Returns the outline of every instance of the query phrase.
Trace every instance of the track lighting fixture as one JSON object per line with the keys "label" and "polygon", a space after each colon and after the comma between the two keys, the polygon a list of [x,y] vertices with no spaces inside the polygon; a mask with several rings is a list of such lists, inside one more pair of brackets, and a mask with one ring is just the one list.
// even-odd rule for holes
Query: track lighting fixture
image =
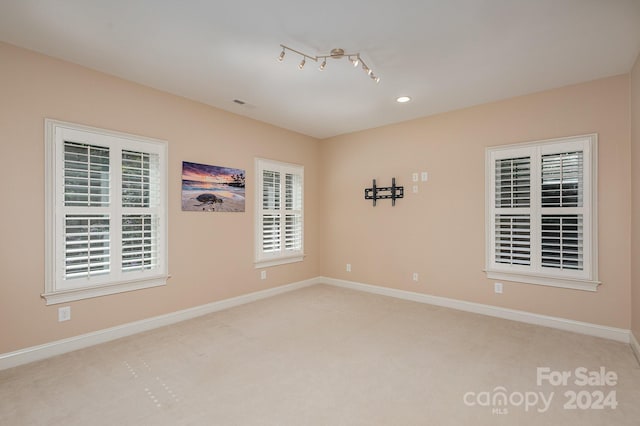
{"label": "track lighting fixture", "polygon": [[377,83],[381,80],[373,72],[365,63],[360,56],[360,53],[345,54],[344,50],[340,48],[333,48],[328,55],[311,56],[281,44],[282,51],[277,59],[279,62],[283,62],[285,54],[287,50],[295,53],[301,56],[302,60],[298,66],[301,70],[303,69],[307,59],[317,62],[322,59],[319,70],[323,71],[326,67],[328,58],[339,59],[346,57],[352,64],[355,68],[361,63],[363,69],[371,79]]}

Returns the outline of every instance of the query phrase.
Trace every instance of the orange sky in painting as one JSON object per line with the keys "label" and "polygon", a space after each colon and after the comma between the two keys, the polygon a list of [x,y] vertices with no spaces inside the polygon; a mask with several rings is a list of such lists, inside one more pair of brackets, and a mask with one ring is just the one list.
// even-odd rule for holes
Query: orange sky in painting
{"label": "orange sky in painting", "polygon": [[232,174],[244,173],[243,170],[228,168],[224,167],[204,165],[195,163],[183,162],[182,179],[196,181],[212,183],[226,183],[233,182]]}

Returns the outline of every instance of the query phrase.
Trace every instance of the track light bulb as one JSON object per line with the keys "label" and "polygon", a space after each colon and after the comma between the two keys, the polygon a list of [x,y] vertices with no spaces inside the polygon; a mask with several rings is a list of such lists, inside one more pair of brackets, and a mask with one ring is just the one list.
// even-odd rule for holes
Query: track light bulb
{"label": "track light bulb", "polygon": [[321,64],[319,68],[320,71],[323,71],[325,69],[326,65],[326,57]]}
{"label": "track light bulb", "polygon": [[281,62],[283,61],[285,55],[285,51],[284,48],[278,58],[278,61]]}
{"label": "track light bulb", "polygon": [[359,61],[358,57],[354,57],[356,58],[352,58],[351,61],[354,67],[357,67],[359,65]]}
{"label": "track light bulb", "polygon": [[303,69],[306,62],[306,58],[303,57],[303,58],[299,65],[299,69],[301,70]]}

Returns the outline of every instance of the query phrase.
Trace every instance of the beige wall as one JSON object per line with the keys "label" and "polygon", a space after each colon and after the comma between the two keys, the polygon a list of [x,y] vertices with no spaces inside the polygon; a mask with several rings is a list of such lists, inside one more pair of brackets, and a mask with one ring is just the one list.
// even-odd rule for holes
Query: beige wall
{"label": "beige wall", "polygon": [[632,196],[633,204],[631,217],[632,217],[631,279],[632,289],[632,330],[636,339],[640,339],[640,230],[640,54],[631,73],[631,136],[632,180]]}
{"label": "beige wall", "polygon": [[[629,76],[619,76],[320,141],[61,61],[0,43],[0,195],[3,201],[0,219],[0,354],[320,275],[517,309],[627,329],[631,323],[631,252],[631,189]],[[57,306],[46,306],[40,296],[44,287],[44,162],[43,121],[46,117],[169,140],[169,249],[171,279],[167,286],[71,303],[73,321],[57,323]],[[600,277],[604,284],[594,293],[505,282],[505,293],[498,297],[482,271],[484,264],[484,148],[488,146],[587,133],[599,133],[599,173]],[[301,263],[270,268],[266,282],[259,279],[259,271],[253,268],[253,185],[248,185],[246,213],[204,214],[180,211],[180,173],[183,160],[247,169],[248,181],[253,182],[253,160],[256,155],[305,165],[306,259]],[[362,196],[374,177],[380,185],[388,185],[394,175],[407,194],[393,209],[386,200],[374,208]],[[411,194],[411,172],[429,171],[429,182],[419,184],[419,194]],[[640,330],[640,304],[636,290],[634,330]],[[638,67],[634,69],[633,101],[638,105]],[[634,109],[635,143],[638,143],[638,112]],[[412,282],[411,273],[419,272],[419,283]],[[345,263],[352,263],[353,272],[345,273]],[[638,151],[634,150],[634,165],[640,161]],[[635,284],[640,274],[634,262]],[[640,200],[635,186],[636,204]]]}
{"label": "beige wall", "polygon": [[[306,260],[301,263],[269,268],[267,281],[260,281],[259,270],[253,268],[254,184],[247,185],[246,213],[202,213],[181,211],[181,164],[183,160],[246,169],[249,182],[253,182],[254,156],[304,164],[306,189],[310,195],[319,192],[318,158],[320,145],[317,140],[219,110],[197,103],[4,44],[0,44],[0,197],[2,204],[0,214],[0,354],[11,351],[150,317],[319,275],[318,263],[319,241],[317,200],[313,197],[306,198]],[[57,323],[57,306],[46,306],[40,295],[44,289],[44,117],[68,121],[167,140],[169,144],[169,270],[172,276],[167,286],[71,303],[72,321]]]}
{"label": "beige wall", "polygon": [[[323,198],[320,206],[324,229],[321,270],[327,276],[566,318],[628,329],[630,324],[630,235],[629,76],[619,76],[581,84],[324,140],[321,149],[324,169]],[[493,284],[483,273],[485,251],[484,152],[488,146],[592,133],[599,133],[599,222],[600,278],[603,283],[596,293],[517,283],[505,283],[503,295],[494,295]],[[375,177],[380,186],[390,185],[392,176],[405,188],[406,196],[393,207],[384,199],[374,208],[362,193]],[[419,194],[412,194],[412,172],[429,172],[429,182],[419,184]],[[419,283],[412,282],[412,272],[419,273]],[[345,272],[345,263],[352,263],[352,273]]]}

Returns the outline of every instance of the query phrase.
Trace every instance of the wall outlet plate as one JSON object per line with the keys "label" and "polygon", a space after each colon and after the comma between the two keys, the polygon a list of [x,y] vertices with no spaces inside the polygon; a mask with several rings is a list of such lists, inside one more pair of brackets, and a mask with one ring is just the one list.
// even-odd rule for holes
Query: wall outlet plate
{"label": "wall outlet plate", "polygon": [[414,272],[412,277],[413,281],[416,281],[417,283],[418,279],[419,276],[417,272]]}
{"label": "wall outlet plate", "polygon": [[265,280],[267,277],[267,272],[266,270],[262,270],[260,276],[262,280]]}
{"label": "wall outlet plate", "polygon": [[503,292],[503,284],[498,282],[494,283],[494,292],[498,294],[502,294]]}
{"label": "wall outlet plate", "polygon": [[347,272],[351,272],[351,265],[352,264],[348,263],[346,265],[346,270]]}
{"label": "wall outlet plate", "polygon": [[58,320],[59,322],[68,321],[71,319],[71,307],[69,306],[65,306],[67,307],[62,307],[58,308]]}

